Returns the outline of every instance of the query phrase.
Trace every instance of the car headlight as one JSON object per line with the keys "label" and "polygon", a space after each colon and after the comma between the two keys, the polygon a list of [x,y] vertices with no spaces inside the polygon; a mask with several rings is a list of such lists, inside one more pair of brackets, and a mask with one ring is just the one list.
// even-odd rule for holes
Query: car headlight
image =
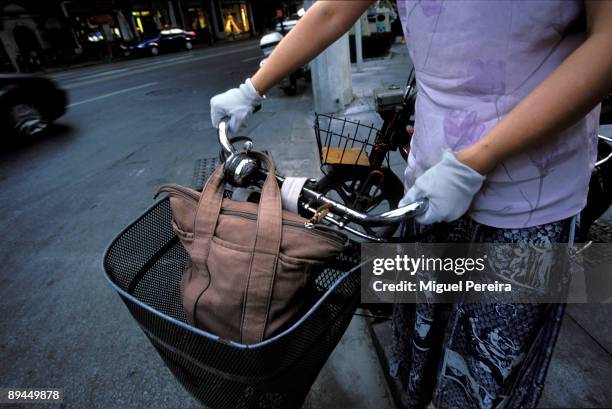
{"label": "car headlight", "polygon": [[137,48],[141,49],[145,47],[147,45],[145,44],[139,44],[138,43]]}

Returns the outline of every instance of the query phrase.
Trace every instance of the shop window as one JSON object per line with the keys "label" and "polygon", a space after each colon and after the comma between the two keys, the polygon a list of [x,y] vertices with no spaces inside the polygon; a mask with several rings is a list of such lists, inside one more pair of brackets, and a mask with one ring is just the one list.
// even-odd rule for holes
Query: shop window
{"label": "shop window", "polygon": [[246,4],[242,3],[238,3],[234,4],[222,4],[222,11],[224,23],[224,29],[227,34],[238,34],[251,31],[250,30],[248,10]]}
{"label": "shop window", "polygon": [[190,28],[193,30],[203,30],[206,26],[206,18],[203,9],[199,8],[189,8],[185,14],[186,23],[186,27]]}
{"label": "shop window", "polygon": [[135,30],[141,35],[146,36],[144,37],[156,35],[161,27],[160,20],[161,14],[158,12],[154,13],[149,10],[137,10],[131,12]]}
{"label": "shop window", "polygon": [[141,10],[143,11],[132,11],[131,14],[133,18],[135,23],[136,29],[142,35],[145,31],[143,20],[150,19],[151,14],[150,11],[146,10]]}
{"label": "shop window", "polygon": [[240,7],[240,13],[243,26],[245,32],[246,32],[250,31],[249,22],[247,14],[247,8],[245,4],[241,4]]}

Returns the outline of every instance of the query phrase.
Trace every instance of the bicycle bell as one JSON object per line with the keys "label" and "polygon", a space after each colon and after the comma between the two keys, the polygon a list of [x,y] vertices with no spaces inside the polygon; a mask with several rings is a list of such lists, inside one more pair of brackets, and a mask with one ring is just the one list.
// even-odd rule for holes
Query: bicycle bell
{"label": "bicycle bell", "polygon": [[219,142],[223,149],[228,154],[224,164],[224,173],[226,181],[237,187],[243,187],[248,185],[251,178],[260,168],[259,161],[249,156],[249,152],[252,150],[253,144],[249,138],[246,138],[243,151],[239,151],[232,145],[231,141],[226,132],[226,123],[220,122],[218,130],[218,136]]}

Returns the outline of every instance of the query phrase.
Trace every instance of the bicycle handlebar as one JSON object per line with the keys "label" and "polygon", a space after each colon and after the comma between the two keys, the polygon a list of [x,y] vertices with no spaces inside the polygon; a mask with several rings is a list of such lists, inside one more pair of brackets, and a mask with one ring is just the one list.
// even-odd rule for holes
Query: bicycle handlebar
{"label": "bicycle handlebar", "polygon": [[[354,210],[341,203],[337,202],[314,190],[305,187],[301,189],[300,203],[303,208],[315,214],[319,206],[325,205],[329,206],[329,213],[323,218],[327,221],[356,235],[375,241],[385,241],[383,239],[360,232],[346,225],[349,221],[365,227],[391,225],[398,224],[425,212],[428,204],[427,199],[423,199],[399,208],[377,214],[368,214]],[[218,127],[218,142],[228,155],[224,165],[226,179],[236,186],[241,186],[252,179],[254,175],[263,177],[268,174],[261,168],[257,160],[249,156],[252,146],[250,141],[245,142],[245,151],[239,151],[233,146],[227,133],[227,125],[222,120]],[[281,185],[285,177],[275,175]],[[317,208],[312,207],[313,202]]]}

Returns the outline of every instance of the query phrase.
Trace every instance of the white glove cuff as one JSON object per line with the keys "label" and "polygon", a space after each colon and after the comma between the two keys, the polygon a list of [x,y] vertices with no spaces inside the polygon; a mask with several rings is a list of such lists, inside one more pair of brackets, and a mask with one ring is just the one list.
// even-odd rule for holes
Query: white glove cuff
{"label": "white glove cuff", "polygon": [[487,178],[469,166],[458,160],[455,154],[449,150],[446,150],[443,155],[442,163],[447,162],[452,169],[460,176],[475,181],[483,182]]}
{"label": "white glove cuff", "polygon": [[247,78],[244,83],[244,87],[242,87],[246,93],[248,98],[255,104],[260,102],[266,97],[261,95],[260,95],[252,83],[250,78]]}

